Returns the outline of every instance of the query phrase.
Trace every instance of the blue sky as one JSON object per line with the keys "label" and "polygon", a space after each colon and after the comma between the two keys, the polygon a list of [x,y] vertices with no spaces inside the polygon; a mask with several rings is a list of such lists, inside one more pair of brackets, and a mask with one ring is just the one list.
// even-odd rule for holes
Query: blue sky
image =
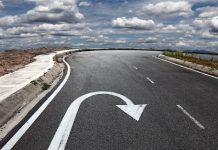
{"label": "blue sky", "polygon": [[0,50],[16,48],[17,49],[23,49],[35,47],[58,46],[66,46],[84,48],[119,47],[141,48],[174,49],[194,49],[209,50],[218,52],[218,0],[139,0],[0,0]]}

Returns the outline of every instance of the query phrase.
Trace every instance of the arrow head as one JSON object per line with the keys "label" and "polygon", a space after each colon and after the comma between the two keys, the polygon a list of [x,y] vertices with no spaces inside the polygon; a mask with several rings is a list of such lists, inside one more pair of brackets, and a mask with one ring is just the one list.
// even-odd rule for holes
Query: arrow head
{"label": "arrow head", "polygon": [[139,121],[140,118],[142,113],[143,113],[144,110],[147,104],[142,104],[138,105],[115,105],[127,114],[137,121]]}

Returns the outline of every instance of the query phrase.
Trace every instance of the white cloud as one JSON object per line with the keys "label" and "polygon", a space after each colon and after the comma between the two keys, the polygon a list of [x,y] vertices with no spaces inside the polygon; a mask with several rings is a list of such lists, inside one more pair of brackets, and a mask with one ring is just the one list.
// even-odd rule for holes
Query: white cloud
{"label": "white cloud", "polygon": [[2,1],[0,0],[0,8],[3,8],[4,6]]}
{"label": "white cloud", "polygon": [[89,39],[91,37],[87,35],[83,35],[79,37],[81,38],[79,39]]}
{"label": "white cloud", "polygon": [[[33,2],[36,3],[36,7],[32,10],[28,11],[24,16],[22,16],[23,19],[29,22],[45,22],[50,23],[50,22],[54,23],[61,22],[76,23],[81,21],[84,17],[79,11],[77,7],[77,0],[66,0],[62,1],[44,0],[39,0]],[[32,1],[34,0],[26,0],[28,1]]]}
{"label": "white cloud", "polygon": [[167,25],[160,29],[162,32],[169,32],[180,33],[187,34],[191,34],[195,33],[195,31],[193,27],[188,24],[177,24],[173,25]]}
{"label": "white cloud", "polygon": [[209,45],[217,48],[218,46],[218,42],[216,41],[212,42],[214,41],[208,43],[208,45]]}
{"label": "white cloud", "polygon": [[189,2],[185,1],[176,1],[178,2],[172,1],[166,1],[164,2],[159,2],[155,4],[147,4],[141,8],[143,9],[139,10],[142,12],[140,13],[146,13],[148,15],[152,15],[164,17],[185,16],[184,17],[190,16],[192,14],[191,5]]}
{"label": "white cloud", "polygon": [[107,42],[109,38],[106,36],[99,34],[95,34],[91,35],[82,36],[79,38],[83,39],[88,42],[95,42],[98,43],[96,42],[102,43],[106,43]]}
{"label": "white cloud", "polygon": [[202,35],[202,37],[208,37],[210,38],[215,35],[210,35],[208,34],[213,34],[218,33],[218,7],[205,7],[197,9],[197,12],[200,14],[194,19],[193,23],[197,28],[197,29],[201,31]]}
{"label": "white cloud", "polygon": [[196,10],[200,13],[199,16],[199,17],[204,18],[204,17],[208,18],[218,16],[218,7],[202,7],[204,8],[200,8]]}
{"label": "white cloud", "polygon": [[91,3],[86,1],[81,1],[83,2],[80,2],[78,6],[83,7],[87,7],[91,6]]}
{"label": "white cloud", "polygon": [[189,44],[183,41],[180,41],[176,43],[176,46],[179,47],[188,47],[189,45]]}
{"label": "white cloud", "polygon": [[211,32],[217,32],[218,34],[218,15],[217,17],[213,17],[211,21],[210,22]]}
{"label": "white cloud", "polygon": [[23,14],[19,15],[11,16],[7,16],[0,18],[0,28],[4,27],[3,35],[1,35],[1,39],[3,37],[7,38],[14,37],[25,37],[47,35],[65,36],[72,35],[79,35],[91,32],[91,31],[84,22],[84,17],[79,11],[77,7],[77,0],[66,0],[62,1],[44,0],[24,0],[26,1],[34,3],[35,7],[31,10],[30,10]]}
{"label": "white cloud", "polygon": [[124,17],[120,17],[122,18],[117,18],[113,20],[112,21],[112,25],[113,27],[124,28],[140,29],[146,30],[150,30],[154,28],[155,26],[155,24],[153,20],[143,20],[136,17],[130,18],[129,19]]}
{"label": "white cloud", "polygon": [[47,36],[51,36],[49,35],[58,36],[72,36],[86,34],[91,32],[91,30],[83,24],[75,24],[77,25],[69,24],[51,24],[43,23],[45,24],[35,25],[29,25],[16,27],[12,27],[5,30],[0,31],[0,38],[15,38],[24,37]]}
{"label": "white cloud", "polygon": [[145,42],[148,43],[156,43],[158,40],[158,38],[154,37],[149,37],[145,39]]}
{"label": "white cloud", "polygon": [[196,18],[193,22],[193,23],[196,27],[201,28],[206,27],[208,24],[209,19],[208,21],[208,19],[204,20],[206,19]]}
{"label": "white cloud", "polygon": [[122,44],[127,43],[127,39],[123,38],[118,38],[120,39],[116,39],[115,38],[114,43],[117,43]]}
{"label": "white cloud", "polygon": [[212,33],[218,33],[218,16],[213,16],[215,17],[208,17],[204,18],[198,17],[193,21],[193,23],[196,27],[197,29],[203,33],[207,32],[204,30],[207,30],[211,32]]}
{"label": "white cloud", "polygon": [[208,31],[203,31],[201,32],[200,33],[200,37],[204,39],[215,39],[217,37],[213,34],[212,34]]}
{"label": "white cloud", "polygon": [[22,19],[20,17],[16,16],[6,16],[1,18],[0,19],[0,26],[13,26],[21,23],[22,21]]}
{"label": "white cloud", "polygon": [[197,11],[199,14],[195,19],[193,22],[196,26],[201,27],[201,28],[206,27],[211,24],[211,21],[214,17],[218,16],[218,7],[205,7],[197,9]]}
{"label": "white cloud", "polygon": [[32,0],[26,0],[26,1],[35,3],[36,7],[31,10],[27,11],[27,13],[19,15],[11,16],[6,16],[2,18],[0,18],[0,25],[11,25],[30,23],[28,24],[35,23],[64,23],[62,22],[69,23],[76,23],[81,22],[84,18],[84,17],[79,11],[76,4],[76,0],[55,1],[51,0],[36,0],[38,1]]}

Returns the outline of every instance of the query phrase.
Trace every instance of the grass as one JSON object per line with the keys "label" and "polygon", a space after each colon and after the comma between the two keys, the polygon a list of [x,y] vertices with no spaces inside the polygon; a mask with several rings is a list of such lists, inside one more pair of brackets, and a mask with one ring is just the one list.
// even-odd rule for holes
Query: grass
{"label": "grass", "polygon": [[181,52],[175,51],[165,51],[164,50],[163,55],[167,56],[172,57],[186,61],[187,61],[198,64],[205,66],[210,67],[214,69],[218,69],[218,61],[213,60],[212,58],[209,60],[204,59],[200,58],[197,58],[192,55],[194,54],[189,54]]}

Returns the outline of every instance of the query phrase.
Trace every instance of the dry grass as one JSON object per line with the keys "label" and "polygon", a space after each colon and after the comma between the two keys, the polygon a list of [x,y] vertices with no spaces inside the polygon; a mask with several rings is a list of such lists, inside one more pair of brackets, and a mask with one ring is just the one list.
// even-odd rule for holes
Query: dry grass
{"label": "dry grass", "polygon": [[172,57],[186,61],[187,61],[198,64],[213,68],[214,69],[218,69],[218,61],[214,61],[213,59],[209,60],[204,59],[200,58],[196,58],[192,56],[189,54],[180,52],[172,51],[166,51],[162,53],[164,54],[162,55],[165,55],[171,57]]}

